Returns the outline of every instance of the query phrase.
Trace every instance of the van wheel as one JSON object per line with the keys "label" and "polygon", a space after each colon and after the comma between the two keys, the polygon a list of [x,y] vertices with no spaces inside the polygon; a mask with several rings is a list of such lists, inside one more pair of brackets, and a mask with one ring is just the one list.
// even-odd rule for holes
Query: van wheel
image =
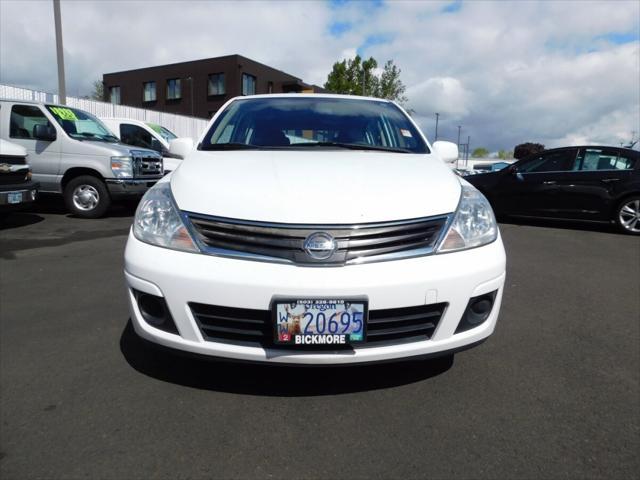
{"label": "van wheel", "polygon": [[615,212],[615,216],[614,220],[617,225],[623,232],[636,235],[640,235],[640,195],[634,195],[623,200],[618,206]]}
{"label": "van wheel", "polygon": [[99,179],[93,176],[87,175],[75,177],[69,181],[64,190],[64,200],[69,211],[75,215],[84,218],[98,218],[105,214],[111,203],[111,199],[105,184]]}

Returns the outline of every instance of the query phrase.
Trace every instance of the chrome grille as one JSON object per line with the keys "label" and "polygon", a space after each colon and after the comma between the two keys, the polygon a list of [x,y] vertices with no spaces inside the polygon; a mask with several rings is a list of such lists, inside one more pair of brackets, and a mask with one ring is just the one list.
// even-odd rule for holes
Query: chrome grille
{"label": "chrome grille", "polygon": [[[207,253],[257,260],[308,265],[339,265],[389,260],[431,254],[449,221],[447,215],[402,221],[353,225],[309,225],[250,222],[183,212],[185,223],[189,225],[202,250]],[[336,248],[328,258],[318,259],[312,257],[304,247],[306,238],[317,232],[327,233],[334,239]]]}
{"label": "chrome grille", "polygon": [[157,177],[163,175],[163,161],[162,157],[158,155],[154,155],[150,152],[138,151],[132,151],[133,162],[134,166],[134,176],[138,178],[143,177]]}
{"label": "chrome grille", "polygon": [[[278,345],[273,342],[274,334],[273,320],[269,310],[246,309],[204,304],[191,302],[188,304],[205,341],[224,343],[246,346],[261,346],[265,348],[287,349],[297,347]],[[355,348],[363,348],[429,340],[433,335],[447,307],[447,303],[432,304],[379,310],[370,310],[367,325],[366,341]],[[336,346],[327,347],[326,349],[336,350]]]}
{"label": "chrome grille", "polygon": [[1,155],[0,156],[0,164],[17,165],[25,165],[27,164],[26,159],[27,158],[23,156]]}

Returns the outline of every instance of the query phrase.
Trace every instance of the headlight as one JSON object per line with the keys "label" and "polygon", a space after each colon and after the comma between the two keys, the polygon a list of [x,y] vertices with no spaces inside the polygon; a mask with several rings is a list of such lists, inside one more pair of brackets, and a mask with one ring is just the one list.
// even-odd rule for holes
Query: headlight
{"label": "headlight", "polygon": [[169,182],[162,182],[151,188],[143,197],[136,211],[133,226],[134,236],[140,241],[154,245],[172,249],[190,252],[199,252],[194,242],[179,215],[171,194]]}
{"label": "headlight", "polygon": [[129,178],[133,177],[133,166],[132,157],[128,156],[118,156],[114,157],[111,157],[111,168],[116,179],[117,178]]}
{"label": "headlight", "polygon": [[481,246],[493,242],[497,237],[498,229],[493,211],[487,199],[475,188],[471,186],[463,185],[460,202],[453,220],[437,252],[447,252]]}

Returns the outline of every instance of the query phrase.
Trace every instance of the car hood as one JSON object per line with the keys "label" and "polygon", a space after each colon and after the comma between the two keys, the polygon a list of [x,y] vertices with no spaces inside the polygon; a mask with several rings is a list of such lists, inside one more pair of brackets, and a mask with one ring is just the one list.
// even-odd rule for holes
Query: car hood
{"label": "car hood", "polygon": [[27,157],[27,150],[21,145],[9,142],[3,139],[0,139],[0,156],[12,156]]}
{"label": "car hood", "polygon": [[455,174],[435,156],[365,151],[271,151],[193,152],[171,176],[171,189],[179,209],[209,215],[248,220],[308,224],[337,224],[374,222],[416,218],[454,212],[459,201],[461,186]]}
{"label": "car hood", "polygon": [[115,156],[130,156],[132,151],[136,151],[143,152],[150,156],[159,156],[156,152],[148,149],[140,148],[119,143],[104,142],[95,140],[81,140],[73,139],[73,142],[68,142],[65,146],[65,153],[69,154],[80,155]]}

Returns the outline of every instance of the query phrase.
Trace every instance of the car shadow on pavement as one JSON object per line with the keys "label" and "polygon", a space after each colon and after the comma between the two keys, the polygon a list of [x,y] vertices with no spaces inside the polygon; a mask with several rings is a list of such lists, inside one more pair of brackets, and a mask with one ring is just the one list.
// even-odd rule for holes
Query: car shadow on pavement
{"label": "car shadow on pavement", "polygon": [[35,214],[19,211],[14,212],[8,212],[5,214],[0,215],[0,231],[32,225],[40,222],[44,220],[44,217]]}
{"label": "car shadow on pavement", "polygon": [[265,365],[235,362],[182,355],[146,341],[136,334],[129,319],[120,339],[120,349],[129,365],[142,374],[163,381],[194,388],[223,392],[267,396],[281,396],[286,397],[331,395],[375,390],[415,383],[442,374],[452,367],[454,359],[453,355],[426,360],[405,361],[359,366],[333,366],[317,367]]}
{"label": "car shadow on pavement", "polygon": [[[65,215],[72,218],[76,217],[67,210],[62,196],[50,194],[40,194],[37,200],[29,209],[29,211],[35,213],[61,215]],[[136,210],[139,198],[126,200],[114,201],[106,213],[104,217],[130,217],[134,215]]]}

